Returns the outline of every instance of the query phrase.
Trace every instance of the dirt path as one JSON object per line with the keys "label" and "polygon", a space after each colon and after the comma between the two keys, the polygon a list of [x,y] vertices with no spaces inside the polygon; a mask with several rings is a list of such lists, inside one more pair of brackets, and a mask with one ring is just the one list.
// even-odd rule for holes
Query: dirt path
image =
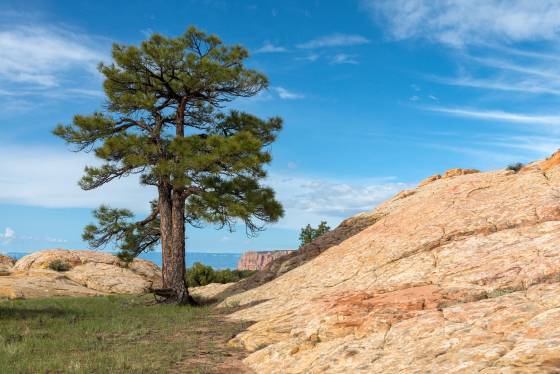
{"label": "dirt path", "polygon": [[195,344],[189,349],[193,352],[177,364],[172,372],[177,373],[231,374],[253,374],[253,371],[243,364],[242,360],[247,356],[247,352],[241,349],[235,348],[228,345],[227,342],[239,333],[247,328],[250,324],[244,323],[234,323],[226,319],[225,315],[231,311],[223,311],[212,307],[210,315],[198,324],[194,330],[189,331],[195,335]]}

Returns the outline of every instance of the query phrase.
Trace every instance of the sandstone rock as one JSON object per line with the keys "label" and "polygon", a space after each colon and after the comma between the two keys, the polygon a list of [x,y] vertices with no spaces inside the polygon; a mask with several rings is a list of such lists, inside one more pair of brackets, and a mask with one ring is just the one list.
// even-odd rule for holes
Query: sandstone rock
{"label": "sandstone rock", "polygon": [[256,288],[227,298],[222,304],[239,304],[246,307],[232,314],[230,318],[257,322],[232,340],[231,344],[244,347],[252,352],[244,362],[259,373],[556,373],[560,370],[560,191],[560,167],[544,170],[537,162],[516,175],[505,171],[458,175],[425,185],[406,197],[393,198],[367,215],[378,217],[373,223],[307,262]]}
{"label": "sandstone rock", "polygon": [[72,269],[64,274],[67,278],[81,285],[93,290],[108,293],[135,294],[142,294],[148,292],[152,289],[153,282],[129,269],[103,263],[87,263],[85,264],[76,266]]}
{"label": "sandstone rock", "polygon": [[[161,271],[157,266],[149,261],[138,259],[127,265],[121,262],[116,256],[106,253],[84,250],[78,251],[72,250],[52,249],[33,253],[18,260],[12,268],[9,276],[0,277],[0,297],[15,298],[28,298],[54,296],[82,296],[106,294],[112,293],[139,294],[147,292],[153,288],[161,288]],[[58,272],[48,269],[50,263],[56,259],[69,264],[70,270],[65,272]]]}
{"label": "sandstone rock", "polygon": [[418,187],[422,187],[427,185],[437,180],[441,179],[445,179],[454,177],[464,175],[479,173],[481,171],[474,169],[469,169],[453,168],[455,169],[450,169],[445,172],[443,176],[439,174],[433,175],[423,180],[419,183]]}
{"label": "sandstone rock", "polygon": [[276,250],[272,251],[246,251],[238,261],[237,270],[261,270],[265,268],[268,264],[274,260],[293,252],[293,250]]}
{"label": "sandstone rock", "polygon": [[1,264],[0,265],[0,276],[5,276],[10,275],[12,267],[7,265]]}
{"label": "sandstone rock", "polygon": [[0,256],[0,276],[5,276],[10,275],[12,268],[15,263],[15,259],[12,258],[7,256],[1,255]]}
{"label": "sandstone rock", "polygon": [[423,180],[419,183],[419,187],[422,187],[433,182],[442,178],[440,174],[435,174],[437,175],[433,175]]}
{"label": "sandstone rock", "polygon": [[385,215],[391,210],[399,206],[400,201],[414,194],[416,190],[406,190],[401,192],[391,199],[379,207],[373,212],[364,212],[345,220],[336,228],[324,234],[312,242],[303,246],[297,250],[270,262],[265,268],[253,275],[234,284],[230,287],[226,288],[223,293],[216,296],[220,300],[228,296],[258,287],[295,268],[311,260],[327,249],[338,244],[368,227],[372,225]]}
{"label": "sandstone rock", "polygon": [[5,298],[14,299],[42,298],[56,296],[92,296],[101,295],[105,293],[90,289],[70,280],[61,273],[50,270],[33,270],[29,272],[24,272],[14,273],[8,276],[0,277],[0,299]]}
{"label": "sandstone rock", "polygon": [[2,255],[0,255],[0,265],[12,266],[15,264],[16,260],[8,256]]}
{"label": "sandstone rock", "polygon": [[556,166],[560,165],[560,151],[555,152],[555,153],[545,160],[539,163],[538,166],[545,172],[555,167]]}
{"label": "sandstone rock", "polygon": [[445,172],[442,178],[451,178],[456,176],[472,174],[478,173],[481,171],[474,169],[466,169],[456,168],[454,169],[450,169]]}
{"label": "sandstone rock", "polygon": [[197,287],[189,288],[190,295],[196,299],[206,301],[210,301],[215,299],[219,295],[225,291],[236,283],[227,283],[223,284],[219,283],[212,283],[205,286],[201,286]]}

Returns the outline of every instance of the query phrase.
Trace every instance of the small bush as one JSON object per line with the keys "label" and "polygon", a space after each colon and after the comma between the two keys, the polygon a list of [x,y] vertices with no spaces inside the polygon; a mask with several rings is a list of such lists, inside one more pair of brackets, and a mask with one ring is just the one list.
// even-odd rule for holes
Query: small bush
{"label": "small bush", "polygon": [[255,273],[254,271],[244,270],[233,270],[229,269],[219,270],[214,270],[211,266],[206,266],[198,262],[191,267],[186,269],[186,275],[187,285],[190,287],[203,286],[212,283],[227,283],[236,282],[249,276]]}
{"label": "small bush", "polygon": [[516,173],[520,171],[525,165],[522,163],[515,163],[508,165],[506,168],[506,170],[512,171]]}
{"label": "small bush", "polygon": [[70,270],[70,264],[69,264],[66,262],[58,259],[51,262],[50,262],[48,267],[52,270],[60,272],[64,272]]}
{"label": "small bush", "polygon": [[326,221],[322,221],[317,228],[314,228],[309,224],[305,227],[301,229],[300,234],[300,248],[303,246],[312,242],[316,239],[331,230],[329,226],[328,226]]}

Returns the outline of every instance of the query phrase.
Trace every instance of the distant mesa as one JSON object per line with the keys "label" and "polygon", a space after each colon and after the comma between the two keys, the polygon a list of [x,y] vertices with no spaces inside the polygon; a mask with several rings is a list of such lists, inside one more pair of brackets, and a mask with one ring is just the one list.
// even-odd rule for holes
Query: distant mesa
{"label": "distant mesa", "polygon": [[240,270],[262,270],[270,263],[274,260],[294,252],[294,250],[274,250],[272,251],[249,251],[245,252],[238,262],[237,269]]}

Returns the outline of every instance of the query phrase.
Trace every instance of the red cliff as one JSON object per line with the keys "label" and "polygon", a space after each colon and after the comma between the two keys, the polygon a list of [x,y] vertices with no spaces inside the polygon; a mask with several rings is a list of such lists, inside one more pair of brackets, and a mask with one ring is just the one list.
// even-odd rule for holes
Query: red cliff
{"label": "red cliff", "polygon": [[294,252],[291,250],[277,250],[273,251],[260,251],[262,252],[251,251],[245,252],[238,262],[237,269],[240,270],[261,270],[267,265],[274,260],[289,253]]}

